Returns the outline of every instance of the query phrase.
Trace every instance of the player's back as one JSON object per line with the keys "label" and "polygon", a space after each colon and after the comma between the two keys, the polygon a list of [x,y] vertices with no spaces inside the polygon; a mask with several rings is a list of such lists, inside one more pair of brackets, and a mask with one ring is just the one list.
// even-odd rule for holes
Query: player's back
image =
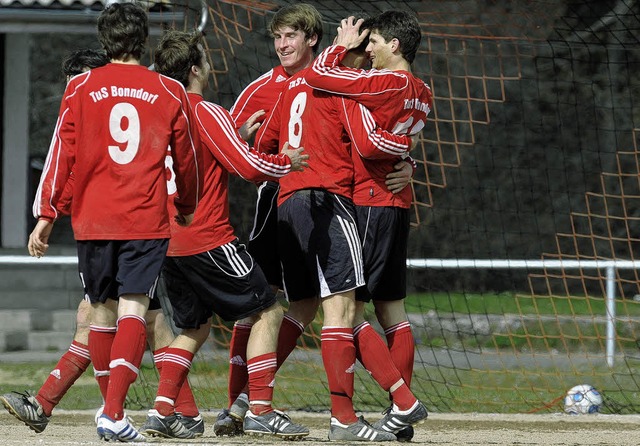
{"label": "player's back", "polygon": [[[397,134],[413,135],[419,133],[425,126],[432,104],[432,92],[421,80],[410,73],[401,71],[394,74],[405,76],[407,81],[406,88],[399,90],[386,90],[382,82],[377,96],[374,89],[371,95],[358,95],[353,98],[366,106],[370,111],[376,122],[380,127]],[[411,188],[406,188],[398,194],[393,194],[389,192],[385,184],[386,175],[394,170],[394,166],[399,160],[368,160],[354,155],[354,202],[359,205],[409,207],[412,199]]]}
{"label": "player's back", "polygon": [[[280,179],[280,192],[277,203],[282,203],[297,190],[319,188],[351,199],[353,178],[353,164],[351,158],[351,148],[339,114],[339,97],[310,88],[304,80],[304,75],[307,70],[303,70],[290,78],[273,113],[279,113],[279,147],[288,142],[291,148],[304,147],[305,153],[309,155],[308,166],[303,172],[292,172]],[[259,134],[256,141],[261,144]]]}
{"label": "player's back", "polygon": [[[166,204],[167,192],[164,167],[166,150],[173,140],[173,131],[180,138],[191,138],[188,122],[186,96],[181,85],[173,80],[155,73],[140,65],[110,64],[73,79],[67,88],[61,108],[61,138],[70,129],[75,141],[74,185],[72,218],[76,239],[131,239],[160,238],[169,236],[169,221]],[[64,123],[67,119],[72,123],[70,127]]]}

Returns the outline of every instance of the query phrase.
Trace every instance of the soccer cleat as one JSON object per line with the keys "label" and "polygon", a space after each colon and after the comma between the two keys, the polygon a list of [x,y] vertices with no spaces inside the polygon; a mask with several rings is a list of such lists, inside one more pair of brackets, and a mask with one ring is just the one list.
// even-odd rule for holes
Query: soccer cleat
{"label": "soccer cleat", "polygon": [[241,424],[244,419],[246,413],[249,409],[249,404],[247,394],[241,393],[238,397],[233,403],[229,409],[229,414],[233,419],[239,421]]}
{"label": "soccer cleat", "polygon": [[103,413],[98,419],[97,428],[97,434],[101,440],[109,441],[132,442],[143,442],[146,440],[144,436],[139,433],[130,423],[127,416],[120,420],[113,420]]}
{"label": "soccer cleat", "polygon": [[216,436],[235,436],[243,434],[243,420],[238,420],[230,416],[229,411],[230,410],[224,409],[219,413],[213,427],[214,432]]}
{"label": "soccer cleat", "polygon": [[309,435],[309,429],[303,426],[292,422],[289,416],[280,411],[274,410],[262,415],[254,415],[249,409],[245,416],[243,425],[245,434],[261,436],[266,435],[272,435],[287,440],[299,440]]}
{"label": "soccer cleat", "polygon": [[394,434],[376,429],[372,426],[361,416],[356,422],[349,425],[342,424],[334,417],[331,418],[329,434],[328,437],[330,441],[369,441],[373,442],[386,441],[395,441],[396,437]]}
{"label": "soccer cleat", "polygon": [[148,437],[176,438],[181,439],[190,439],[195,437],[195,434],[184,426],[175,414],[164,416],[159,414],[156,409],[151,409],[148,413],[147,419],[140,430],[141,433]]}
{"label": "soccer cleat", "polygon": [[411,441],[414,436],[414,430],[413,426],[407,426],[395,434],[398,442],[411,442]]}
{"label": "soccer cleat", "polygon": [[425,406],[419,401],[417,401],[412,408],[405,413],[401,413],[395,406],[388,408],[384,413],[384,417],[373,424],[373,427],[377,429],[395,434],[407,427],[417,423],[427,418],[428,414]]}
{"label": "soccer cleat", "polygon": [[28,392],[22,393],[15,392],[0,396],[0,400],[6,409],[19,420],[37,433],[40,433],[44,431],[49,421],[49,417],[44,414],[42,407],[35,397],[30,395]]}
{"label": "soccer cleat", "polygon": [[204,425],[204,421],[201,415],[199,414],[195,417],[190,417],[182,415],[183,414],[175,413],[179,421],[189,430],[193,433],[195,437],[199,437],[203,435],[205,429]]}

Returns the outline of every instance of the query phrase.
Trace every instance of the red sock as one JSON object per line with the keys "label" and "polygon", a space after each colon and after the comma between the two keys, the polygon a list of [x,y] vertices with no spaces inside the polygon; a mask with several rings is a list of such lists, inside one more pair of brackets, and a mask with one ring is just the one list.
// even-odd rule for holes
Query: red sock
{"label": "red sock", "polygon": [[285,314],[280,327],[276,354],[277,352],[277,368],[279,369],[282,364],[296,347],[298,339],[304,330],[304,326],[299,322],[293,318]]}
{"label": "red sock", "polygon": [[55,368],[50,374],[38,393],[35,397],[42,406],[45,415],[50,416],[53,409],[59,402],[73,384],[85,371],[91,362],[88,346],[75,341],[73,341],[69,349],[60,359]]}
{"label": "red sock", "polygon": [[412,407],[417,400],[403,380],[400,373],[394,364],[387,346],[378,334],[368,322],[363,322],[354,328],[354,342],[356,349],[356,356],[372,376],[385,391],[390,392],[394,402],[400,410],[406,410]]}
{"label": "red sock", "polygon": [[352,400],[354,389],[354,368],[356,359],[352,328],[328,327],[323,327],[321,334],[321,349],[324,367],[327,375],[331,401],[331,415],[344,424],[352,424],[358,420],[354,410]]}
{"label": "red sock", "polygon": [[106,400],[109,381],[109,367],[111,350],[116,333],[116,327],[103,327],[91,325],[89,335],[89,349],[91,361],[93,363],[94,375],[99,386],[103,400]]}
{"label": "red sock", "polygon": [[169,348],[165,351],[162,367],[154,408],[162,415],[166,416],[174,413],[178,396],[190,369],[194,355],[193,353],[183,349],[175,348]]}
{"label": "red sock", "polygon": [[249,337],[251,332],[252,325],[236,323],[233,328],[232,336],[230,344],[230,360],[228,386],[228,390],[229,408],[248,383],[248,379],[246,351]]}
{"label": "red sock", "polygon": [[132,315],[126,315],[118,319],[118,326],[111,353],[109,385],[103,413],[115,420],[121,420],[124,415],[124,402],[130,386],[137,378],[139,369],[146,346],[146,323],[144,318]]}
{"label": "red sock", "polygon": [[[199,411],[187,377],[183,382],[175,402],[175,411],[187,417],[195,417],[199,415]],[[161,376],[164,356],[169,347],[168,346],[159,349],[153,352],[154,358],[154,362],[159,373]]]}
{"label": "red sock", "polygon": [[410,387],[413,372],[415,348],[415,342],[411,331],[411,327],[408,321],[404,321],[400,323],[390,327],[385,330],[388,346],[393,362],[400,373],[406,384]]}
{"label": "red sock", "polygon": [[249,384],[250,406],[252,413],[256,415],[264,414],[272,411],[273,409],[271,405],[273,396],[273,390],[277,365],[276,353],[272,352],[249,359],[247,364]]}

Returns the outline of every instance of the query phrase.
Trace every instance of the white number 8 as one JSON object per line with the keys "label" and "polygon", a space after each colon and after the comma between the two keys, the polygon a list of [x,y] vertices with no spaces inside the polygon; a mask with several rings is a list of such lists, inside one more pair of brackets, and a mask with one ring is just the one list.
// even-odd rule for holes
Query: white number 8
{"label": "white number 8", "polygon": [[[128,164],[133,160],[138,151],[140,140],[140,124],[138,112],[134,106],[128,103],[118,103],[111,110],[109,121],[109,126],[111,137],[118,143],[127,145],[123,151],[119,146],[113,145],[108,145],[109,154],[114,161],[119,164]],[[126,130],[122,127],[124,118],[126,118],[127,122]]]}
{"label": "white number 8", "polygon": [[290,119],[288,125],[288,141],[291,146],[296,148],[300,147],[302,135],[302,115],[306,107],[306,103],[307,95],[305,91],[297,95],[292,102],[290,110]]}

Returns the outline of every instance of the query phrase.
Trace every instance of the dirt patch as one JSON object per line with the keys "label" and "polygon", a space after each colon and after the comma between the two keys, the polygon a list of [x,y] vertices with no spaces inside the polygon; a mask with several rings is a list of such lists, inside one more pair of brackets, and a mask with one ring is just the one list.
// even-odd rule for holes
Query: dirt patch
{"label": "dirt patch", "polygon": [[[526,415],[476,414],[441,414],[435,413],[430,415],[429,419],[415,428],[414,443],[434,445],[572,445],[585,444],[596,445],[637,446],[640,442],[640,415],[605,415],[571,416],[560,414]],[[98,439],[93,421],[93,411],[60,411],[55,412],[47,429],[42,434],[36,434],[6,412],[0,413],[0,437],[3,445],[20,445],[31,444],[54,445],[105,445]],[[283,444],[281,440],[262,437],[216,437],[211,429],[216,413],[204,413],[207,427],[204,437],[194,440],[155,440],[148,443],[170,446],[187,444],[200,445]],[[295,421],[306,424],[310,429],[310,436],[302,442],[308,446],[328,444],[328,415],[294,412],[290,414]],[[137,411],[130,414],[138,426],[145,420],[145,412]],[[366,414],[368,419],[374,421],[379,414]]]}

